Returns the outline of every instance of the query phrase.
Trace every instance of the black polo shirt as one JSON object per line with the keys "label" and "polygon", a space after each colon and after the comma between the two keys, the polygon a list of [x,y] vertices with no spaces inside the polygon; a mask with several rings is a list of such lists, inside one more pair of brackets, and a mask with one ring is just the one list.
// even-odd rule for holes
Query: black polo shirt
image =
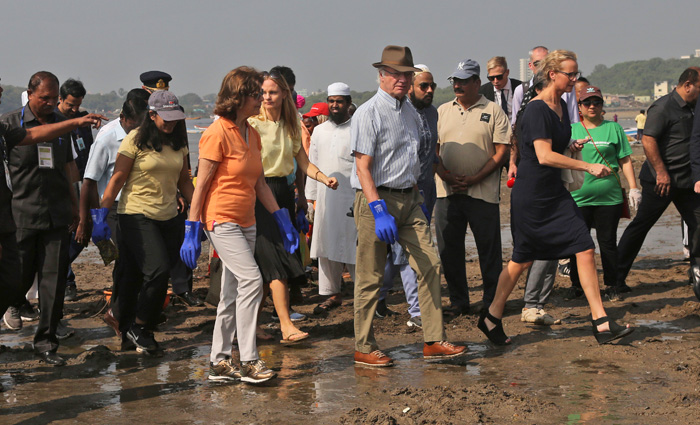
{"label": "black polo shirt", "polygon": [[[17,146],[9,152],[9,166],[12,179],[13,190],[12,207],[13,216],[17,227],[31,229],[48,229],[54,227],[71,225],[72,219],[72,207],[70,193],[71,186],[65,171],[66,164],[73,161],[70,134],[66,134],[41,145]],[[11,112],[0,117],[0,121],[8,125],[11,129],[30,128],[41,125],[28,106]],[[50,145],[52,149],[53,168],[40,168],[38,158],[38,146]],[[49,122],[63,121],[63,117],[55,113],[49,118]]]}
{"label": "black polo shirt", "polygon": [[[4,176],[6,171],[4,165],[2,165],[2,178],[0,182],[0,233],[15,232],[16,228],[12,214],[11,204],[12,198],[12,193],[7,186]],[[14,147],[24,139],[26,135],[26,130],[22,128],[11,129],[8,125],[0,121],[0,161],[5,162],[7,157],[7,153],[11,151]]]}
{"label": "black polo shirt", "polygon": [[[671,186],[679,188],[689,189],[693,188],[691,173],[689,149],[689,143],[693,125],[693,107],[685,102],[675,89],[673,92],[655,101],[648,110],[646,122],[643,135],[655,137],[661,157],[667,169],[671,179]],[[656,173],[647,159],[643,165],[639,176],[640,180],[656,183]]]}

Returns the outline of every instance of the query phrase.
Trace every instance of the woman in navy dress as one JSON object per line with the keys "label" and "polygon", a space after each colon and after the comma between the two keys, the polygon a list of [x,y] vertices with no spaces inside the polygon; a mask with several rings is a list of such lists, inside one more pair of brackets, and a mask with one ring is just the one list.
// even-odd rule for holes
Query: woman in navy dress
{"label": "woman in navy dress", "polygon": [[562,155],[570,142],[571,128],[566,105],[561,98],[562,94],[571,91],[579,75],[575,53],[562,50],[550,52],[539,67],[546,77],[546,86],[540,94],[529,103],[524,113],[519,147],[521,159],[511,199],[511,224],[514,246],[513,258],[500,275],[495,298],[488,310],[482,313],[478,327],[496,345],[510,344],[510,340],[505,334],[500,320],[507,300],[521,274],[530,266],[533,260],[552,260],[575,255],[579,269],[579,277],[591,309],[594,335],[599,343],[606,343],[633,332],[631,328],[618,325],[608,319],[602,304],[595,265],[594,244],[582,216],[570,194],[565,188],[561,179],[561,169],[583,170],[598,178],[610,175],[610,169],[601,164],[591,164]]}

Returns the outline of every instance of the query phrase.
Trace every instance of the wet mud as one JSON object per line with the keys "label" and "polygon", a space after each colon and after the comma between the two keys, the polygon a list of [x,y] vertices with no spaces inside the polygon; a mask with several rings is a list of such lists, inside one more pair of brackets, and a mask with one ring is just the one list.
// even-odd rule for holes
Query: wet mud
{"label": "wet mud", "polygon": [[[679,215],[671,207],[646,243],[627,281],[634,291],[618,302],[604,301],[609,316],[639,328],[617,344],[599,346],[592,335],[588,307],[583,299],[565,300],[564,291],[570,284],[569,279],[558,275],[547,312],[563,322],[547,328],[520,322],[524,282],[522,278],[508,302],[504,318],[505,331],[514,339],[511,347],[494,348],[475,327],[481,298],[481,278],[474,248],[468,250],[466,265],[474,314],[445,320],[449,340],[468,345],[468,354],[451,360],[427,362],[422,357],[422,333],[407,328],[407,306],[399,283],[389,295],[388,304],[397,314],[374,322],[379,345],[397,364],[385,370],[354,366],[352,282],[344,284],[344,303],[326,316],[313,316],[312,309],[321,299],[314,284],[304,288],[305,302],[294,309],[309,316],[299,327],[313,336],[297,346],[281,346],[279,327],[270,317],[271,306],[266,307],[261,321],[277,340],[258,343],[261,356],[279,377],[262,385],[218,384],[208,381],[209,349],[215,314],[215,307],[188,308],[175,300],[164,310],[168,319],[155,334],[165,350],[164,357],[154,358],[120,350],[119,341],[101,319],[102,290],[110,285],[110,270],[99,264],[95,250],[88,250],[74,267],[78,280],[78,300],[66,304],[65,317],[77,334],[61,343],[59,352],[69,363],[63,368],[50,367],[35,358],[30,347],[35,324],[27,323],[19,333],[1,327],[0,335],[0,424],[126,424],[130,423],[245,424],[289,423],[294,424],[585,424],[696,423],[700,413],[700,305],[687,281],[688,263],[682,259]],[[204,299],[210,280],[201,276],[207,269],[201,258],[194,292]],[[501,219],[507,234],[508,213],[506,188]],[[504,260],[510,255],[508,242],[504,240]],[[443,306],[450,305],[443,285]]]}

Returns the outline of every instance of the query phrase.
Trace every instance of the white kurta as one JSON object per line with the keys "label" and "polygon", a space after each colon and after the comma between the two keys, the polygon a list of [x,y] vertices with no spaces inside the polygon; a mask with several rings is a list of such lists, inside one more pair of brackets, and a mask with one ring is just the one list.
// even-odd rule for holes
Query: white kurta
{"label": "white kurta", "polygon": [[309,154],[309,160],[319,168],[326,176],[337,178],[339,185],[337,190],[332,190],[311,178],[307,178],[305,192],[306,198],[316,200],[310,256],[313,258],[324,257],[334,261],[350,264],[356,264],[356,249],[357,233],[353,217],[346,216],[353,204],[355,196],[355,190],[351,187],[350,178],[352,172],[353,162],[350,146],[350,120],[340,125],[336,124],[329,120],[315,128],[311,138]]}

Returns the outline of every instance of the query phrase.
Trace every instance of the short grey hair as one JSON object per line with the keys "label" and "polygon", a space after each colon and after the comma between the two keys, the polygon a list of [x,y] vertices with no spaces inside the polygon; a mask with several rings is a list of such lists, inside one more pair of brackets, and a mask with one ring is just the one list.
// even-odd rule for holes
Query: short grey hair
{"label": "short grey hair", "polygon": [[532,62],[532,56],[535,51],[543,49],[549,52],[549,50],[547,47],[540,45],[539,46],[533,47],[529,52],[529,61]]}

